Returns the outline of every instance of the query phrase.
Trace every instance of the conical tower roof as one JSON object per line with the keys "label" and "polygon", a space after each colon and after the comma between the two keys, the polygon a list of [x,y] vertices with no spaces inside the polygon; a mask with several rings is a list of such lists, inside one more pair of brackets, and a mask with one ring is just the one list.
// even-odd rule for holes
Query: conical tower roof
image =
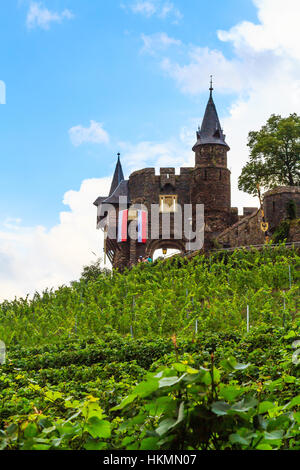
{"label": "conical tower roof", "polygon": [[225,136],[222,129],[219,119],[215,104],[213,100],[212,91],[213,91],[212,82],[211,83],[210,92],[210,96],[207,104],[201,128],[197,132],[197,141],[193,148],[194,152],[198,146],[209,144],[216,144],[225,146],[230,149],[225,140]]}
{"label": "conical tower roof", "polygon": [[120,155],[118,152],[118,158],[114,174],[110,190],[109,195],[110,197],[117,188],[121,182],[122,181],[124,180],[124,176],[121,163],[120,160]]}

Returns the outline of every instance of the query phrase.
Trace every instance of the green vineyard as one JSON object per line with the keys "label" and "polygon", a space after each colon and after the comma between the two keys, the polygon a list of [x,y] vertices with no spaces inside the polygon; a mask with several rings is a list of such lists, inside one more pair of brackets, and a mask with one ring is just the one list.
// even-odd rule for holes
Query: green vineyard
{"label": "green vineyard", "polygon": [[231,254],[220,252],[209,256],[199,255],[190,260],[178,256],[151,264],[138,265],[124,274],[104,272],[85,277],[57,290],[34,295],[33,299],[20,299],[0,304],[0,339],[6,344],[6,361],[0,367],[0,449],[45,450],[52,449],[123,450],[255,450],[300,449],[300,373],[300,321],[299,316],[300,292],[300,259],[298,251],[280,246],[274,249],[266,247],[262,250],[238,250]]}

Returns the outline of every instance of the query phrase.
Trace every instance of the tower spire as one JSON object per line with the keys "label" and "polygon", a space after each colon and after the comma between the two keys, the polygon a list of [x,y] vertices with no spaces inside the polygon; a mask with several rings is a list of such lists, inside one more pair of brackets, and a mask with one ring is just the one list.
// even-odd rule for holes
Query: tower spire
{"label": "tower spire", "polygon": [[120,182],[124,180],[124,176],[121,163],[120,160],[120,153],[117,154],[118,158],[114,174],[110,190],[109,195],[110,196],[116,189],[119,186]]}
{"label": "tower spire", "polygon": [[210,94],[209,98],[200,130],[197,131],[197,141],[193,148],[195,152],[196,148],[202,145],[211,144],[223,145],[229,148],[225,140],[225,136],[222,129],[219,119],[215,104],[212,95],[213,89],[213,78],[211,74],[210,79],[210,89],[209,87]]}
{"label": "tower spire", "polygon": [[210,93],[210,97],[212,97],[212,91],[214,90],[213,85],[213,77],[214,76],[210,75],[210,89],[209,87]]}

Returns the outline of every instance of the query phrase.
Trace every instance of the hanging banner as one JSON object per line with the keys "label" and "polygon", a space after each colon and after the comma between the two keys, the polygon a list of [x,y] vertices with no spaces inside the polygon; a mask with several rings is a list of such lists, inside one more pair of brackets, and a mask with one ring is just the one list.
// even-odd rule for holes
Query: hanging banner
{"label": "hanging banner", "polygon": [[124,210],[119,212],[118,221],[118,243],[125,242],[127,241],[127,230],[128,214],[128,210]]}
{"label": "hanging banner", "polygon": [[147,239],[147,212],[145,211],[139,210],[138,213],[138,243],[146,243]]}

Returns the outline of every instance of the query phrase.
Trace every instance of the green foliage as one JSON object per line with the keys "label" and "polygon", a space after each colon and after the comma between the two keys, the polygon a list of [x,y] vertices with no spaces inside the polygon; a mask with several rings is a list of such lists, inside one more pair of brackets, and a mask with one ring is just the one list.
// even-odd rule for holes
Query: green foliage
{"label": "green foliage", "polygon": [[[299,342],[300,338],[299,309],[299,257],[297,252],[280,246],[273,250],[268,247],[261,251],[238,250],[230,256],[226,251],[208,257],[198,256],[190,261],[175,257],[166,262],[140,266],[122,275],[115,273],[113,277],[100,274],[96,279],[75,281],[71,286],[34,296],[33,300],[21,299],[0,304],[0,338],[5,340],[7,347],[7,362],[0,367],[0,449],[44,450],[167,449],[255,449],[260,450],[283,449],[299,449]],[[250,308],[250,332],[246,331],[246,305]],[[289,289],[289,265],[291,269],[292,285]],[[198,333],[194,331],[198,318]],[[132,324],[134,337],[129,334]]]}
{"label": "green foliage", "polygon": [[111,271],[106,268],[102,268],[102,259],[100,258],[95,262],[90,265],[86,266],[85,265],[81,274],[81,280],[89,282],[90,281],[94,281],[98,280],[100,276],[109,276],[111,275]]}
{"label": "green foliage", "polygon": [[248,145],[250,149],[250,157],[249,162],[245,165],[239,178],[239,189],[244,191],[250,194],[257,195],[257,182],[262,188],[269,189],[281,185],[296,186],[300,184],[300,117],[295,114],[291,114],[288,118],[283,118],[278,115],[272,115],[264,126],[258,131],[249,133],[248,141]]}
{"label": "green foliage", "polygon": [[288,238],[290,230],[290,220],[283,220],[276,229],[272,237],[272,242],[276,244],[282,242],[286,241]]}
{"label": "green foliage", "polygon": [[[300,325],[295,324],[293,328],[277,328],[265,325],[253,328],[249,333],[213,333],[208,330],[201,331],[197,338],[183,336],[176,339],[176,350],[171,340],[164,340],[165,349],[161,349],[160,341],[138,340],[108,332],[101,341],[87,339],[85,344],[79,341],[32,349],[11,350],[7,364],[0,368],[0,448],[5,449],[187,449],[296,449],[299,441],[299,369],[293,353],[300,339]],[[90,352],[90,344],[101,350],[105,346],[108,353],[115,355],[115,363],[108,360],[90,366],[89,355],[84,354],[80,363],[62,367],[58,352],[65,350],[70,353]],[[136,364],[142,360],[143,351],[154,351],[146,369]],[[131,360],[123,362],[122,346],[130,350]],[[52,366],[46,369],[37,367],[37,360],[43,364],[48,360]]]}
{"label": "green foliage", "polygon": [[130,334],[131,326],[135,338],[166,336],[183,330],[187,333],[193,333],[197,318],[202,328],[208,328],[215,332],[230,329],[245,328],[246,305],[250,306],[252,326],[272,317],[272,324],[281,324],[281,306],[283,302],[282,291],[289,288],[289,264],[295,289],[289,294],[287,305],[287,317],[295,314],[296,306],[299,257],[296,251],[280,247],[273,249],[266,247],[262,252],[239,250],[232,254],[221,252],[208,257],[199,254],[189,262],[179,257],[150,265],[140,265],[122,275],[116,272],[112,277],[100,274],[97,280],[74,282],[71,287],[63,286],[55,291],[46,291],[41,295],[36,293],[32,300],[26,298],[0,304],[0,338],[5,342],[7,347],[45,345],[75,338],[84,340],[89,337],[101,338],[108,327],[123,335]]}
{"label": "green foliage", "polygon": [[[170,367],[165,367],[148,376],[148,380],[135,387],[129,396],[118,406],[111,411],[121,411],[127,418],[116,431],[122,435],[125,430],[127,435],[122,441],[121,446],[127,449],[134,449],[201,450],[252,450],[299,449],[299,439],[300,435],[299,416],[296,411],[300,401],[300,395],[283,406],[262,399],[262,389],[254,390],[251,386],[236,384],[235,372],[246,370],[251,364],[240,364],[232,357],[222,361],[220,369],[214,366],[214,358],[212,354],[209,368],[193,368],[183,362],[174,364]],[[140,399],[140,403],[138,407],[133,403]]]}

